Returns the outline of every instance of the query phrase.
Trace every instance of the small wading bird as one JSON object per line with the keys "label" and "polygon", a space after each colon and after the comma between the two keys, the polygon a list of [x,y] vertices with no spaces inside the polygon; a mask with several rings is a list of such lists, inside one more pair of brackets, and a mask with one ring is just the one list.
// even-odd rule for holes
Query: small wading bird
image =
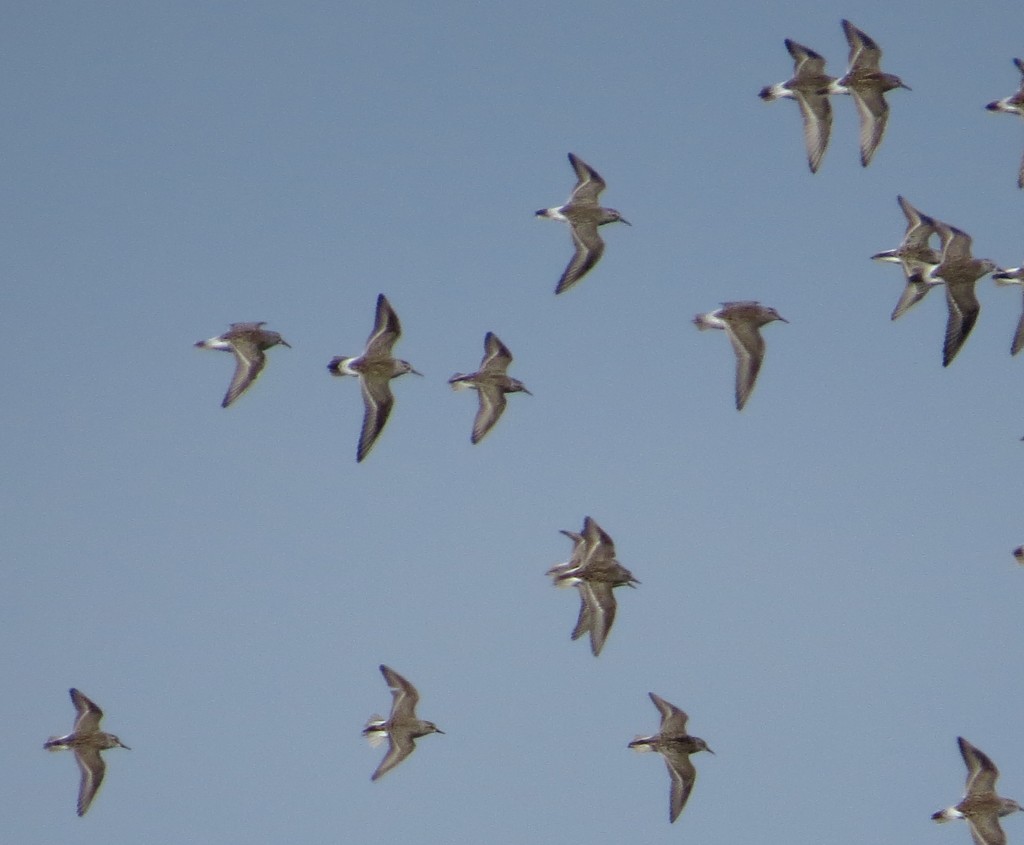
{"label": "small wading bird", "polygon": [[577,175],[578,180],[568,201],[562,206],[535,211],[536,216],[567,222],[570,226],[575,249],[574,255],[560,278],[555,293],[559,294],[570,288],[595,266],[603,254],[605,246],[597,227],[613,222],[620,222],[631,225],[617,210],[600,206],[598,200],[599,195],[606,188],[606,183],[596,171],[573,153],[568,153],[569,160]]}
{"label": "small wading bird", "polygon": [[370,451],[387,421],[395,401],[390,386],[390,380],[406,373],[422,374],[417,371],[406,361],[392,357],[392,348],[401,335],[401,326],[397,315],[384,295],[379,293],[376,304],[375,323],[363,353],[355,357],[336,356],[328,363],[328,370],[335,376],[354,376],[359,379],[364,403],[364,415],[357,450],[357,462],[361,462]]}
{"label": "small wading bird", "polygon": [[882,51],[875,41],[845,18],[841,23],[850,48],[848,69],[844,76],[831,84],[828,90],[828,94],[848,94],[853,98],[858,112],[860,128],[860,158],[862,166],[867,167],[875,153],[885,131],[889,112],[889,108],[884,96],[885,92],[898,88],[910,89],[898,76],[880,71]]}
{"label": "small wading bird", "polygon": [[714,753],[701,738],[689,735],[686,730],[688,717],[685,712],[651,692],[649,696],[661,715],[660,733],[646,737],[639,736],[629,743],[628,747],[641,752],[655,751],[663,755],[671,779],[670,798],[670,823],[675,822],[685,806],[696,779],[696,772],[689,755],[703,750]]}
{"label": "small wading bird", "polygon": [[507,376],[506,372],[513,359],[509,350],[493,332],[487,332],[484,340],[485,352],[478,371],[471,374],[456,373],[448,380],[453,390],[472,388],[478,391],[479,407],[474,422],[470,441],[475,445],[491,430],[506,409],[506,393],[522,392],[531,395],[529,390],[518,380]]}
{"label": "small wading bird", "polygon": [[901,196],[897,196],[897,200],[907,220],[907,227],[903,240],[897,248],[881,252],[871,256],[872,260],[894,263],[901,265],[906,282],[904,290],[891,315],[891,319],[895,320],[924,298],[932,286],[922,280],[921,276],[940,263],[941,259],[940,253],[930,246],[930,238],[938,231],[932,218],[920,212]]}
{"label": "small wading bird", "polygon": [[229,330],[223,334],[203,341],[196,342],[195,346],[199,348],[214,349],[231,352],[236,358],[236,369],[228,389],[220,405],[225,409],[240,396],[252,383],[264,368],[266,361],[264,351],[278,344],[292,348],[277,332],[262,329],[266,322],[242,322],[231,324]]}
{"label": "small wading bird", "polygon": [[742,410],[753,388],[764,358],[765,344],[760,332],[761,327],[773,321],[789,322],[774,309],[753,301],[722,302],[722,307],[714,311],[696,315],[692,322],[701,330],[714,329],[725,329],[733,347],[737,360],[735,383],[735,398],[737,410]]}
{"label": "small wading bird", "polygon": [[[1015,114],[1024,118],[1024,60],[1016,57],[1013,61],[1022,76],[1019,90],[1012,96],[991,102],[986,105],[986,109],[996,112]],[[1022,158],[1017,181],[1018,187],[1024,189],[1024,158]]]}
{"label": "small wading bird", "polygon": [[626,586],[633,587],[640,582],[615,559],[615,547],[612,538],[589,516],[584,519],[583,534],[565,530],[561,532],[573,541],[573,552],[569,561],[554,566],[545,573],[552,577],[554,586],[561,587],[576,586],[580,596],[580,610],[576,625],[571,635],[572,641],[589,632],[592,654],[598,657],[614,622],[617,606],[613,591],[615,587]]}
{"label": "small wading bird", "polygon": [[[1024,291],[1024,266],[1015,268],[1006,269],[994,274],[992,278],[1000,285],[1021,285]],[[1016,356],[1024,346],[1024,311],[1023,309],[1011,345],[1011,354]]]}
{"label": "small wading bird", "polygon": [[72,750],[81,773],[77,807],[77,816],[83,816],[89,808],[104,778],[105,764],[100,752],[117,747],[129,749],[117,736],[100,730],[99,726],[103,715],[102,710],[76,688],[69,690],[77,715],[73,731],[65,736],[55,736],[44,742],[44,748],[51,751]]}
{"label": "small wading bird", "polygon": [[1005,845],[1007,839],[997,819],[1023,809],[1016,801],[998,796],[995,790],[995,783],[1000,773],[989,757],[963,738],[958,736],[957,742],[968,771],[964,797],[957,805],[933,813],[931,818],[939,823],[957,819],[967,819],[974,845]]}
{"label": "small wading bird", "polygon": [[809,167],[812,173],[816,173],[828,145],[832,121],[832,111],[827,91],[835,79],[824,72],[826,59],[816,52],[787,38],[784,43],[794,61],[794,76],[787,81],[762,88],[758,96],[768,103],[780,98],[791,98],[797,102],[801,113]]}
{"label": "small wading bird", "polygon": [[372,715],[363,730],[363,734],[374,748],[387,738],[389,745],[387,753],[371,777],[374,782],[399,764],[415,750],[415,739],[431,733],[444,733],[431,722],[416,718],[415,711],[419,696],[414,686],[392,669],[380,664],[380,670],[392,692],[393,700],[390,715],[386,720],[376,714]]}
{"label": "small wading bird", "polygon": [[970,334],[977,320],[980,310],[975,288],[978,280],[997,269],[997,265],[989,259],[975,259],[972,254],[972,238],[962,230],[935,219],[934,223],[940,238],[940,263],[927,269],[915,272],[913,279],[929,285],[945,284],[948,314],[943,350],[943,366],[947,367],[954,359]]}

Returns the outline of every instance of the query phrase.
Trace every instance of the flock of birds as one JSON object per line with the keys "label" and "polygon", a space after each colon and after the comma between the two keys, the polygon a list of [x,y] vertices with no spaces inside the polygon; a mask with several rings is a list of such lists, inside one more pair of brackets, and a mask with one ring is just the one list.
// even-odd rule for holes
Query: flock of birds
{"label": "flock of birds", "polygon": [[[327,364],[328,371],[335,376],[356,376],[360,382],[364,404],[364,416],[357,448],[357,462],[362,462],[378,439],[395,403],[389,381],[406,373],[421,375],[409,362],[392,357],[392,349],[402,333],[399,318],[383,293],[377,298],[375,322],[363,353],[354,357],[336,356]],[[484,343],[485,351],[479,370],[470,374],[455,373],[448,382],[454,390],[476,388],[479,398],[479,408],[472,428],[471,443],[477,444],[496,423],[506,407],[506,393],[529,391],[521,382],[508,376],[506,372],[513,359],[509,350],[493,332],[486,332]],[[233,323],[224,334],[196,343],[196,347],[233,352],[236,360],[235,371],[221,406],[227,408],[252,384],[266,364],[265,351],[279,344],[291,347],[278,332],[264,329],[265,322]]]}
{"label": "flock of birds", "polygon": [[[973,329],[980,310],[975,291],[976,282],[990,273],[998,283],[1024,285],[1024,267],[1001,269],[992,260],[973,258],[971,238],[964,231],[920,211],[900,195],[897,200],[908,224],[898,247],[872,255],[873,259],[901,265],[906,285],[891,315],[894,321],[923,299],[935,285],[945,287],[948,315],[943,351],[943,366],[949,366]],[[860,115],[860,163],[866,167],[875,155],[885,130],[889,111],[884,93],[908,85],[880,68],[881,51],[874,40],[847,20],[841,22],[850,50],[848,71],[839,79],[826,75],[823,56],[787,38],[785,44],[796,65],[791,80],[762,88],[759,96],[766,101],[790,97],[800,106],[810,171],[817,172],[829,142],[832,118],[830,96],[850,94]],[[573,543],[570,559],[547,570],[555,586],[577,588],[581,602],[572,640],[588,635],[592,654],[598,657],[614,622],[617,607],[613,589],[641,583],[617,559],[613,539],[588,515],[580,532],[562,530]],[[383,293],[377,297],[374,327],[360,356],[336,356],[326,365],[331,375],[358,377],[365,409],[355,458],[361,463],[376,443],[395,404],[390,380],[407,373],[421,375],[409,362],[393,357],[393,348],[402,333],[398,316]],[[576,285],[598,262],[606,248],[598,227],[614,222],[628,223],[617,210],[600,206],[599,197],[607,184],[593,168],[573,153],[568,156],[578,180],[566,204],[537,211],[535,215],[568,223],[575,251],[556,286],[557,295]],[[957,740],[967,771],[965,794],[960,803],[932,814],[936,822],[966,818],[975,845],[1006,845],[999,818],[1024,807],[996,793],[997,768],[986,754],[961,737]],[[721,329],[727,333],[736,355],[735,404],[741,411],[754,387],[766,351],[760,328],[774,321],[788,322],[774,309],[753,301],[735,301],[693,318],[698,329]],[[697,776],[690,755],[709,748],[704,740],[687,733],[688,714],[651,691],[649,695],[661,718],[659,733],[635,738],[628,747],[663,754],[670,777],[670,821],[675,822],[686,804]],[[389,717],[371,716],[362,733],[373,745],[388,740],[388,751],[370,778],[376,781],[412,754],[416,739],[443,730],[416,715],[419,693],[407,679],[386,665],[379,668],[393,696]],[[99,729],[104,712],[78,689],[69,690],[77,716],[72,733],[47,740],[46,750],[72,749],[81,774],[77,813],[84,816],[104,779],[105,765],[100,751],[125,746],[118,737]],[[478,444],[502,417],[508,393],[530,392],[523,383],[506,375],[513,356],[496,334],[487,331],[480,370],[469,374],[455,373],[448,381],[453,389],[475,388],[479,403],[470,441]],[[221,335],[196,343],[197,347],[232,352],[237,366],[221,405],[226,409],[250,387],[266,365],[266,351],[277,345],[290,346],[278,332],[265,329],[265,322],[239,322]],[[1024,115],[1024,60],[1013,59],[1023,78],[1017,94],[988,104],[988,110]],[[1024,313],[1010,345],[1014,356],[1024,347]],[[1024,159],[1017,182],[1024,189]],[[1013,553],[1024,564],[1024,546]]]}
{"label": "flock of birds", "polygon": [[[796,100],[800,108],[809,168],[816,173],[829,143],[832,119],[830,95],[849,94],[857,106],[860,130],[860,158],[862,166],[868,167],[882,139],[890,113],[885,93],[898,88],[910,89],[898,76],[880,70],[882,51],[872,38],[845,19],[841,23],[849,48],[849,65],[845,74],[837,79],[825,74],[825,60],[820,54],[787,38],[785,44],[794,61],[794,76],[787,81],[762,88],[759,97],[768,102],[785,97]],[[959,352],[976,323],[980,309],[975,290],[976,282],[990,273],[998,284],[1024,284],[1024,267],[1002,269],[993,261],[972,256],[972,238],[963,230],[920,212],[901,196],[897,200],[908,222],[903,241],[894,249],[874,254],[873,259],[900,264],[907,284],[891,316],[894,321],[922,299],[933,286],[943,285],[946,293],[948,316],[943,349],[943,366],[948,366]],[[742,365],[757,356],[750,350],[764,347],[754,342],[752,326],[760,325],[766,314],[752,309],[745,328],[746,344],[738,341],[734,321],[730,335]],[[1017,93],[986,105],[987,110],[1024,116],[1024,60],[1017,58],[1013,61],[1022,76]],[[1010,347],[1014,356],[1024,347],[1024,316],[1023,312]],[[1024,158],[1018,176],[1018,187],[1024,188]],[[737,407],[741,407],[740,376],[737,372]],[[697,320],[698,327],[706,328],[706,321]],[[756,363],[749,380],[756,376]]]}

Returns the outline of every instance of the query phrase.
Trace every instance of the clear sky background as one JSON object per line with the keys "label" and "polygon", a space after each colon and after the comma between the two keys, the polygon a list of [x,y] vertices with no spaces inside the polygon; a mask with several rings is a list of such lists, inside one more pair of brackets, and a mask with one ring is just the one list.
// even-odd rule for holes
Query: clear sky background
{"label": "clear sky background", "polygon": [[[2,136],[3,584],[0,594],[3,746],[0,811],[4,840],[21,844],[358,843],[882,842],[967,845],[966,825],[934,826],[928,814],[959,799],[965,774],[954,739],[962,733],[1002,767],[1001,794],[1024,800],[1023,573],[1010,554],[1023,541],[1024,361],[1009,356],[1021,291],[980,282],[981,319],[957,360],[941,368],[945,300],[940,290],[895,324],[888,319],[903,284],[899,269],[867,260],[903,237],[897,194],[974,236],[976,254],[1012,267],[1024,260],[1024,193],[1016,188],[1024,126],[983,106],[1017,90],[1022,18],[1019,1],[938,6],[928,2],[523,3],[5,3],[0,37],[5,129]],[[846,67],[845,16],[880,42],[886,67],[914,89],[890,93],[891,124],[871,167],[860,168],[854,104],[837,97],[832,142],[817,176],[808,172],[796,104],[759,102],[758,89],[791,76],[786,36],[823,53],[836,77]],[[569,639],[579,601],[544,578],[588,513],[610,533],[640,588],[617,591],[619,616],[600,659]],[[383,291],[404,323],[396,353],[427,375],[395,380],[396,410],[373,452],[355,464],[362,405],[356,380],[329,377],[330,357],[361,352]],[[575,151],[608,180],[604,199],[634,224],[605,227],[606,257],[579,285],[557,299],[552,291],[572,251],[568,230],[532,213],[565,200],[574,181],[565,153]],[[629,753],[626,742],[659,726],[648,690],[683,708],[717,755],[697,755],[698,784],[679,822],[668,825],[668,776],[659,757]],[[86,818],[74,815],[78,773],[70,754],[44,754],[42,741],[73,726],[68,686],[81,687],[132,751],[109,751],[107,781]],[[697,332],[692,315],[744,297],[775,306],[791,323],[767,326],[765,368],[744,412],[733,409],[733,353],[723,332]],[[368,779],[382,756],[359,737],[367,716],[390,707],[382,661],[420,688],[420,715],[445,729],[377,784]],[[476,395],[450,391],[446,378],[476,368],[489,329],[516,355],[511,372],[529,387],[480,446],[469,445]],[[295,347],[273,349],[259,381],[229,410],[219,408],[234,362],[191,345],[243,320],[265,320]],[[1006,818],[1010,841],[1024,838],[1024,818]]]}

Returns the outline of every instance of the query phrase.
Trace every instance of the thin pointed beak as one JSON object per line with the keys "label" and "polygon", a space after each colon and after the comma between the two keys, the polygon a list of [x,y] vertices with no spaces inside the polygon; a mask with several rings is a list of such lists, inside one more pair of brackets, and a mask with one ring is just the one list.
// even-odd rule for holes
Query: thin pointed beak
{"label": "thin pointed beak", "polygon": [[127,750],[132,750],[130,747],[122,743],[120,743],[120,747],[121,747]]}
{"label": "thin pointed beak", "polygon": [[789,321],[787,319],[780,316],[779,315],[778,319],[783,322],[786,322],[788,325]]}
{"label": "thin pointed beak", "polygon": [[445,732],[435,727],[435,732],[438,733],[444,734]]}
{"label": "thin pointed beak", "polygon": [[284,345],[289,348],[292,348],[291,344],[290,344],[282,338],[280,341],[281,344]]}
{"label": "thin pointed beak", "polygon": [[631,226],[632,224],[627,220],[623,217],[619,216],[619,222],[625,223],[626,225]]}
{"label": "thin pointed beak", "polygon": [[410,368],[410,372],[417,375],[422,376],[424,375],[420,372],[412,368]]}
{"label": "thin pointed beak", "polygon": [[532,392],[527,389],[524,387],[523,387],[521,392],[523,392],[529,395],[533,396]]}

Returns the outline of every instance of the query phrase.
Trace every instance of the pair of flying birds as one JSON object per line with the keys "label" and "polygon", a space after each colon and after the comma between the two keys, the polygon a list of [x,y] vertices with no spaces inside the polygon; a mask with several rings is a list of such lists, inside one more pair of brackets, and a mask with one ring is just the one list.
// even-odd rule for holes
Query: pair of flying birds
{"label": "pair of flying birds", "polygon": [[847,72],[838,79],[825,73],[825,59],[818,53],[790,39],[785,40],[785,46],[794,60],[794,76],[787,81],[763,88],[758,95],[767,102],[782,98],[794,99],[800,106],[809,166],[812,173],[817,171],[829,142],[832,120],[830,95],[849,94],[857,107],[860,130],[860,160],[863,167],[869,165],[880,143],[887,124],[889,109],[884,93],[897,88],[909,88],[898,76],[884,72],[880,68],[882,51],[872,38],[844,18],[842,26],[849,48],[849,62]]}
{"label": "pair of flying birds", "polygon": [[[704,740],[688,734],[686,728],[688,717],[686,713],[652,692],[649,696],[661,715],[660,733],[649,736],[638,736],[627,746],[639,752],[654,751],[663,755],[670,777],[670,821],[675,822],[686,803],[696,779],[696,771],[689,757],[702,749],[713,753]],[[375,781],[394,768],[411,754],[415,748],[415,739],[433,733],[444,733],[431,722],[417,718],[415,710],[419,697],[416,687],[388,666],[380,665],[380,669],[393,695],[391,712],[387,720],[374,713],[362,732],[374,747],[386,738],[389,744],[387,753],[370,778]]]}
{"label": "pair of flying birds", "polygon": [[[362,461],[375,443],[387,421],[394,403],[390,380],[406,373],[421,375],[409,362],[392,357],[392,350],[401,333],[401,326],[397,315],[385,296],[380,294],[377,300],[374,328],[361,355],[352,357],[337,356],[328,363],[328,370],[335,376],[356,376],[360,381],[364,403],[364,416],[357,449],[357,461]],[[515,392],[530,393],[521,382],[508,376],[506,372],[513,359],[508,349],[493,332],[488,332],[484,342],[485,350],[479,371],[469,374],[456,373],[448,382],[455,389],[476,388],[479,398],[479,407],[474,423],[471,438],[472,443],[478,443],[498,421],[506,406],[505,394]],[[252,323],[233,323],[227,333],[196,343],[196,347],[233,352],[236,360],[235,373],[221,405],[226,408],[250,386],[265,366],[265,351],[279,344],[290,346],[277,332],[264,329],[265,322]]]}
{"label": "pair of flying birds", "polygon": [[[907,221],[904,238],[896,248],[875,254],[871,259],[899,264],[903,271],[906,285],[890,317],[895,320],[924,298],[934,286],[944,285],[948,314],[943,349],[943,366],[948,366],[962,347],[977,321],[981,308],[976,293],[976,282],[991,272],[995,281],[1002,285],[1024,284],[1024,267],[1000,270],[993,260],[974,258],[972,250],[972,238],[962,230],[921,212],[901,195],[897,199]],[[1011,354],[1016,355],[1024,346],[1024,311],[1022,313],[1011,344]],[[933,236],[938,236],[938,248],[932,247]]]}

